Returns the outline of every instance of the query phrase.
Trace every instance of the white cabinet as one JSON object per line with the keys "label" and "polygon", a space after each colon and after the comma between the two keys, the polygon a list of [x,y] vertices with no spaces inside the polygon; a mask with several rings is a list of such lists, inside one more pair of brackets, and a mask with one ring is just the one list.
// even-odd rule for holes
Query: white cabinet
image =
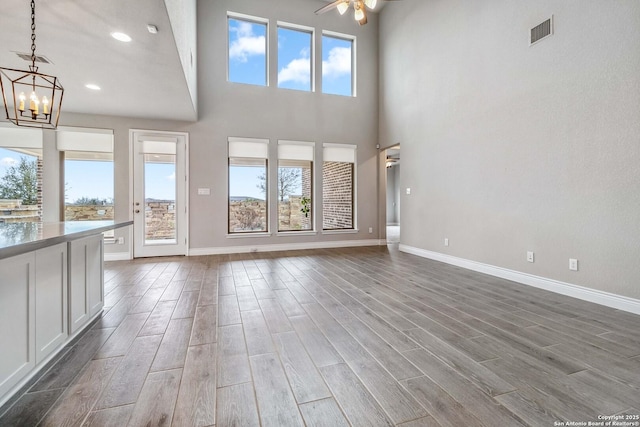
{"label": "white cabinet", "polygon": [[31,370],[35,367],[35,347],[32,337],[34,337],[36,320],[35,315],[35,256],[34,252],[0,260],[0,342],[2,348],[0,352],[0,398],[15,385]]}
{"label": "white cabinet", "polygon": [[68,334],[67,327],[67,243],[62,243],[35,251],[35,329],[36,363],[41,363],[52,351],[57,349],[66,339]]}
{"label": "white cabinet", "polygon": [[101,235],[91,236],[69,242],[69,333],[73,334],[83,326],[96,314],[103,308],[103,289],[104,283],[103,276],[103,239]]}

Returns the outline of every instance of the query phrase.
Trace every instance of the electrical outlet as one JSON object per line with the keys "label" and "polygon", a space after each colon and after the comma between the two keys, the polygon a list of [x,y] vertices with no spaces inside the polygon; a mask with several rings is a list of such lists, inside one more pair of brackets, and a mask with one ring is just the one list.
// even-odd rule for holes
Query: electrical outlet
{"label": "electrical outlet", "polygon": [[527,261],[531,263],[535,262],[534,261],[534,252],[530,251],[527,251]]}
{"label": "electrical outlet", "polygon": [[578,260],[576,259],[569,259],[569,269],[573,271],[578,271]]}
{"label": "electrical outlet", "polygon": [[411,188],[406,188],[406,194],[409,195],[411,194]]}
{"label": "electrical outlet", "polygon": [[447,238],[444,239],[444,244],[445,246],[449,246],[449,239]]}
{"label": "electrical outlet", "polygon": [[117,241],[119,245],[120,245],[124,244],[124,237],[119,237]]}
{"label": "electrical outlet", "polygon": [[368,231],[370,234],[373,233],[373,227],[369,227]]}

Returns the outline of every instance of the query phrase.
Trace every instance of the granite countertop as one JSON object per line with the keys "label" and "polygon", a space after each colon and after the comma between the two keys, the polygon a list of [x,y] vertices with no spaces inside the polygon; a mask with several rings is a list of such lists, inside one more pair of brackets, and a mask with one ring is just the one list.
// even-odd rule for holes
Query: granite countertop
{"label": "granite countertop", "polygon": [[65,222],[30,222],[0,223],[0,259],[6,258],[61,243],[101,233],[113,229],[132,225],[133,221],[116,222],[112,221],[69,221]]}

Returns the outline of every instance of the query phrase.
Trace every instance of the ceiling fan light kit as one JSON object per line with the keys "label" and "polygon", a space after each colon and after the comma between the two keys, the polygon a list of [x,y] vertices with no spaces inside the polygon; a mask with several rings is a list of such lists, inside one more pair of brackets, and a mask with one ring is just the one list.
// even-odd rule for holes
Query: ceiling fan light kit
{"label": "ceiling fan light kit", "polygon": [[[39,73],[38,68],[35,64],[36,60],[35,9],[35,0],[31,0],[31,64],[28,71],[8,68],[0,68],[0,86],[7,119],[18,126],[33,127],[52,129],[57,127],[64,90],[57,77]],[[28,98],[26,94],[30,94]]]}
{"label": "ceiling fan light kit", "polygon": [[[317,14],[321,14],[333,9],[337,9],[340,15],[344,15],[348,10],[351,5],[354,10],[354,19],[361,25],[365,25],[367,22],[367,18],[366,13],[367,9],[374,10],[378,4],[378,0],[336,0],[314,12]],[[393,1],[391,0],[383,0],[386,1]]]}

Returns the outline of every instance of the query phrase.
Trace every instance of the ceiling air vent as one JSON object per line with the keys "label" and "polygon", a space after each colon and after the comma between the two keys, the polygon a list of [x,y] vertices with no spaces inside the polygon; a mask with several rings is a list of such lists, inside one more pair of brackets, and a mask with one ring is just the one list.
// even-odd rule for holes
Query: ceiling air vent
{"label": "ceiling air vent", "polygon": [[[36,55],[35,57],[35,61],[40,63],[51,64],[50,60],[44,56],[40,55]],[[17,56],[26,61],[31,62],[31,54],[27,53],[15,52]]]}
{"label": "ceiling air vent", "polygon": [[553,34],[553,16],[538,25],[534,27],[530,30],[530,46],[540,41]]}

